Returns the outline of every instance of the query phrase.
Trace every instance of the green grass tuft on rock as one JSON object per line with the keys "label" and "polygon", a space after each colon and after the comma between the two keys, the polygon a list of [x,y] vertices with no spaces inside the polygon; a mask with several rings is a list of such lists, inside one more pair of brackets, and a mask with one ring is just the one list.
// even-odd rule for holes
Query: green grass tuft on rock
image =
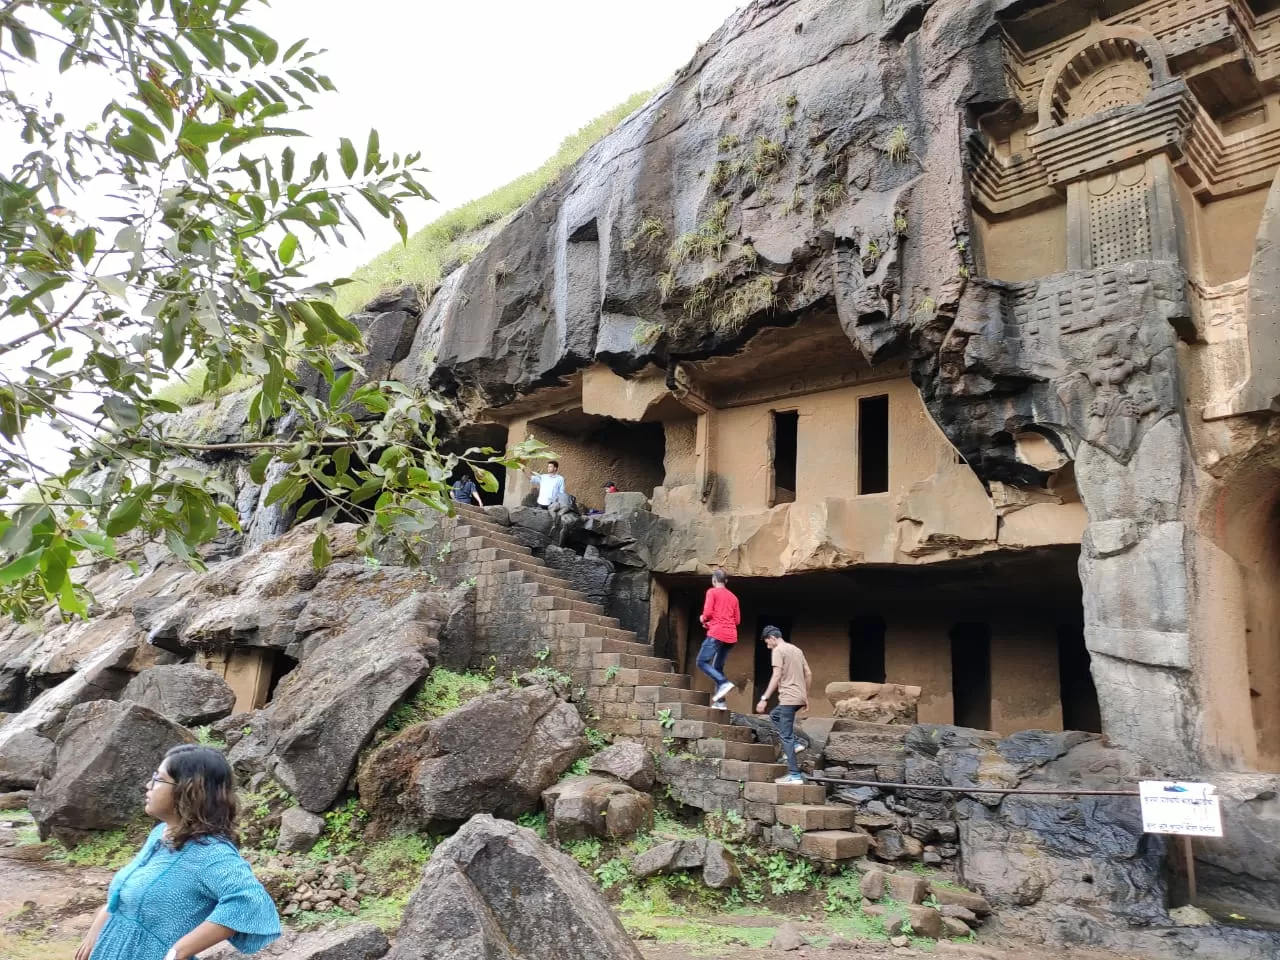
{"label": "green grass tuft on rock", "polygon": [[351,279],[355,282],[339,288],[336,300],[337,309],[345,315],[361,308],[380,292],[408,285],[430,288],[443,279],[442,267],[452,261],[469,260],[478,250],[470,235],[510,216],[573,164],[592,146],[612,131],[651,96],[652,90],[634,95],[564,139],[556,153],[537,169],[481,197],[447,212],[410,237],[407,243],[388,250],[354,272]]}

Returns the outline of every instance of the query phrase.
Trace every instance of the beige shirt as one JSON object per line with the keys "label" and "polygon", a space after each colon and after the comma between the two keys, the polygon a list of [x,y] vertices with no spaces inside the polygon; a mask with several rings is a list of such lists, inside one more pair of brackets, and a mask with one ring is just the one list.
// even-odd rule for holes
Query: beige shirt
{"label": "beige shirt", "polygon": [[808,692],[811,679],[811,673],[805,657],[800,648],[792,644],[784,642],[777,645],[772,652],[772,667],[781,669],[780,682],[778,690],[778,702],[783,705],[801,706],[808,704]]}

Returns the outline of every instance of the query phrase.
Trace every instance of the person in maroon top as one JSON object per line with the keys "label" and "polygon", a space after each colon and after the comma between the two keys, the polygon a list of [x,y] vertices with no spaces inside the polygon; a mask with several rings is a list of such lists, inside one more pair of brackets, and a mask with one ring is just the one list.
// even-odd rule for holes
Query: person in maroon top
{"label": "person in maroon top", "polygon": [[737,628],[740,621],[740,611],[737,597],[727,588],[727,576],[723,570],[717,567],[712,576],[712,586],[707,592],[700,620],[707,633],[697,659],[697,666],[717,685],[711,701],[715,709],[728,709],[723,701],[735,685],[726,678],[723,667],[730,650],[737,640]]}

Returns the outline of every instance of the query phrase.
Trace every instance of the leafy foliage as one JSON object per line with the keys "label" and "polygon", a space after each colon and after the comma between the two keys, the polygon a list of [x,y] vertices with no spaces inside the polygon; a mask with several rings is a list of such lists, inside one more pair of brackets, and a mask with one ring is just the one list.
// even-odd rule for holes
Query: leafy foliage
{"label": "leafy foliage", "polygon": [[415,695],[395,709],[384,726],[389,732],[395,732],[419,723],[442,716],[466,702],[488,691],[492,683],[492,677],[473,673],[457,673],[442,667],[434,668],[429,677]]}
{"label": "leafy foliage", "polygon": [[[448,477],[461,458],[472,464],[481,486],[492,491],[498,483],[482,463],[500,459],[493,450],[442,456],[435,447],[439,401],[397,383],[359,383],[362,333],[332,305],[333,286],[305,284],[310,250],[361,227],[352,207],[362,203],[408,236],[403,204],[430,196],[417,179],[419,156],[385,150],[376,130],[357,143],[341,137],[335,150],[304,156],[290,143],[304,136],[288,123],[314,95],[334,89],[305,40],[285,46],[252,24],[248,0],[75,0],[39,4],[10,0],[0,5],[0,51],[15,68],[51,57],[61,70],[99,83],[105,103],[101,123],[75,127],[48,101],[28,102],[10,86],[0,91],[0,114],[23,155],[0,179],[0,314],[7,332],[0,353],[0,610],[23,619],[54,602],[65,615],[87,615],[90,598],[74,572],[92,559],[117,557],[117,537],[160,539],[178,556],[199,567],[197,547],[238,522],[231,489],[202,471],[177,465],[178,458],[202,452],[252,452],[254,480],[262,483],[273,460],[287,468],[264,500],[318,519],[313,557],[318,566],[330,559],[327,527],[341,511],[363,521],[362,548],[386,537],[413,539],[423,528],[422,510],[448,510]],[[172,435],[159,415],[180,410],[162,391],[175,377],[196,384],[217,393],[242,378],[252,378],[248,440],[231,444],[199,444]],[[53,430],[69,442],[69,467],[53,471],[27,448],[32,429]],[[90,189],[101,196],[80,219],[63,202]],[[324,384],[304,391],[292,371],[317,370]],[[286,409],[294,422],[287,433],[276,432]]]}

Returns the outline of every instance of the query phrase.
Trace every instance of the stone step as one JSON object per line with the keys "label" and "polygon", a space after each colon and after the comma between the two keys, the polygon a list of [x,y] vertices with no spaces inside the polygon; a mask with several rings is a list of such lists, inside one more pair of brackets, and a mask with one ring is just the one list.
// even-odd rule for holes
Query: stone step
{"label": "stone step", "polygon": [[[743,742],[727,741],[720,739],[707,739],[697,741],[694,745],[694,753],[701,757],[756,762],[771,763],[776,759],[777,753],[774,745]],[[703,692],[704,697],[709,696]]]}
{"label": "stone step", "polygon": [[611,669],[592,670],[589,677],[589,686],[604,686],[611,683],[635,687],[651,685],[668,686],[674,688],[687,689],[691,681],[686,675],[628,668],[620,668],[610,674]]}
{"label": "stone step", "polygon": [[686,686],[681,688],[659,685],[637,685],[634,690],[635,702],[662,703],[685,703],[707,705],[711,696],[706,692],[687,689],[687,677]]}
{"label": "stone step", "polygon": [[[870,846],[870,837],[866,834],[833,829],[807,832],[800,836],[799,853],[803,856],[830,862],[837,862],[866,856]],[[781,813],[786,807],[777,807],[776,813]]]}
{"label": "stone step", "polygon": [[603,615],[603,608],[598,604],[555,597],[540,597],[533,600],[533,609],[556,610],[565,610],[588,614]]}
{"label": "stone step", "polygon": [[[788,769],[785,764],[761,762],[755,762],[727,759],[721,762],[719,779],[734,780],[741,782],[762,782],[771,783],[777,778],[786,774]],[[776,809],[792,809],[780,807]],[[846,826],[852,826],[851,822]]]}
{"label": "stone step", "polygon": [[620,628],[616,628],[601,626],[584,622],[576,622],[571,618],[567,623],[549,623],[546,628],[546,635],[559,638],[592,637],[617,640],[630,643],[639,642],[634,632]]}
{"label": "stone step", "polygon": [[511,558],[493,561],[492,572],[496,574],[513,572],[519,570],[541,575],[547,575],[560,579],[554,570],[530,555],[522,558]]}
{"label": "stone step", "polygon": [[623,668],[639,669],[667,673],[673,672],[673,666],[668,659],[649,656],[638,656],[630,654],[610,652],[595,654],[592,659],[593,666],[599,669],[606,669],[612,666]]}
{"label": "stone step", "polygon": [[653,657],[655,654],[653,646],[645,643],[605,638],[602,642],[602,653],[617,653],[643,657]]}
{"label": "stone step", "polygon": [[470,522],[459,522],[452,531],[452,539],[456,541],[469,539],[477,537],[493,541],[520,546],[527,546],[505,529],[493,525]]}
{"label": "stone step", "polygon": [[753,743],[755,738],[753,729],[748,727],[692,720],[676,720],[667,729],[667,735],[680,739],[698,740],[716,739],[728,742]]}
{"label": "stone step", "polygon": [[505,571],[500,575],[505,577],[509,582],[522,583],[536,583],[569,591],[586,599],[569,581],[558,576],[548,568],[542,566],[531,569],[513,569]]}
{"label": "stone step", "polygon": [[616,618],[608,616],[557,610],[549,611],[547,623],[584,623],[616,629],[620,629],[620,621]]}
{"label": "stone step", "polygon": [[[776,822],[786,826],[800,826],[804,831],[823,830],[851,830],[854,826],[854,807],[842,805],[814,804],[784,804],[775,807]],[[785,765],[778,765],[784,774],[786,770]],[[725,775],[722,768],[721,777]]]}
{"label": "stone step", "polygon": [[512,579],[511,586],[518,589],[519,595],[529,597],[556,597],[561,599],[588,602],[586,597],[566,585],[545,583],[529,578],[529,574],[521,573],[505,574],[505,576]]}
{"label": "stone step", "polygon": [[768,802],[776,805],[791,803],[822,805],[826,800],[825,789],[821,784],[784,784],[749,782],[744,787],[744,798],[751,802]]}
{"label": "stone step", "polygon": [[726,711],[717,710],[711,707],[690,703],[674,703],[666,706],[671,711],[670,715],[673,719],[712,722],[720,722],[728,716]]}
{"label": "stone step", "polygon": [[[532,556],[529,548],[511,544],[499,544],[494,541],[488,541],[475,550],[473,558],[476,562],[481,562],[503,560],[526,560]],[[462,543],[470,544],[473,539],[484,541],[486,538],[472,538]]]}

